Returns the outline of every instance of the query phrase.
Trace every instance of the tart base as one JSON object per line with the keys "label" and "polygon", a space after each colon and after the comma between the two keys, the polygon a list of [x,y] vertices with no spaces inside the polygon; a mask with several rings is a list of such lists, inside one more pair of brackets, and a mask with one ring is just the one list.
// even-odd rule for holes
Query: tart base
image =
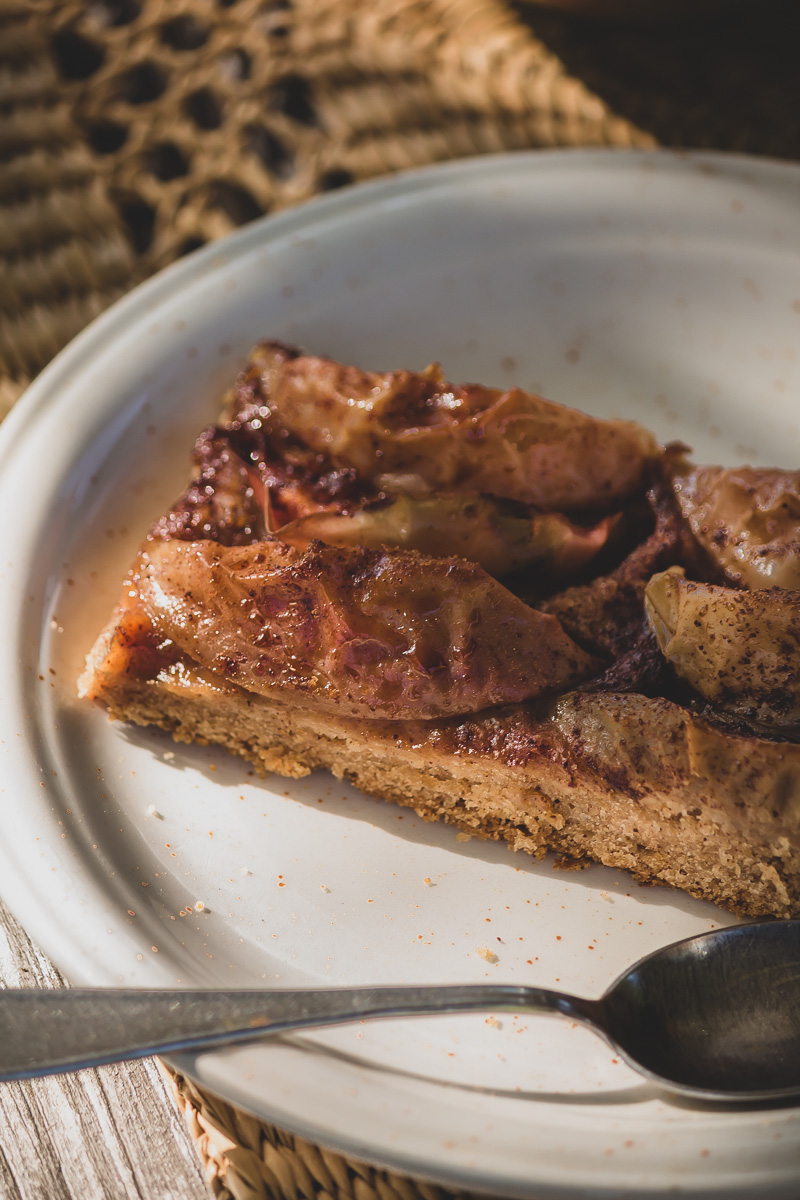
{"label": "tart base", "polygon": [[672,702],[628,693],[568,694],[548,703],[517,705],[450,720],[403,722],[339,719],[293,702],[281,693],[274,699],[249,693],[180,656],[158,654],[140,616],[130,609],[119,612],[94,647],[81,683],[82,694],[104,703],[112,717],[167,730],[177,741],[219,744],[252,764],[260,772],[299,778],[319,768],[370,794],[411,808],[425,819],[442,819],[473,835],[500,840],[539,859],[552,850],[561,866],[593,861],[629,871],[639,882],[670,885],[745,917],[800,917],[800,745],[732,735],[698,718]]}

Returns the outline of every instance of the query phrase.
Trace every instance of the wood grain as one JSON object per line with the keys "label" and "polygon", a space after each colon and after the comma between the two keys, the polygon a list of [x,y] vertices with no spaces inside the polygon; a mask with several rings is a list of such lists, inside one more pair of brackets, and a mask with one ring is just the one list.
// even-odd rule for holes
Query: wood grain
{"label": "wood grain", "polygon": [[[189,1132],[176,1109],[153,1059],[17,1083],[0,1083],[0,1195],[3,1200],[209,1200],[212,1195]],[[0,902],[0,983],[4,986],[64,986],[62,978]]]}

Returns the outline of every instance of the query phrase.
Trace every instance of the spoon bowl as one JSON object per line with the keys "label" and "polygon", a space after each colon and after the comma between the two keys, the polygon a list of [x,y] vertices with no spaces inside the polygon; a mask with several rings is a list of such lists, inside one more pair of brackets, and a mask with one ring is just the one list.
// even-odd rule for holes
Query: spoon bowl
{"label": "spoon bowl", "polygon": [[607,1036],[630,1065],[676,1090],[713,1099],[775,1099],[800,1094],[800,921],[784,921],[724,928],[667,946],[631,966],[600,999],[601,1017],[595,1026]]}
{"label": "spoon bowl", "polygon": [[764,1102],[800,1095],[800,920],[737,925],[676,942],[633,964],[598,1000],[536,987],[509,985],[444,985],[440,986],[270,990],[10,989],[0,991],[0,1080],[19,1079],[156,1054],[212,1048],[294,1030],[379,1018],[466,1012],[549,1012],[585,1023],[603,1038],[636,1070],[672,1091],[707,1100]]}

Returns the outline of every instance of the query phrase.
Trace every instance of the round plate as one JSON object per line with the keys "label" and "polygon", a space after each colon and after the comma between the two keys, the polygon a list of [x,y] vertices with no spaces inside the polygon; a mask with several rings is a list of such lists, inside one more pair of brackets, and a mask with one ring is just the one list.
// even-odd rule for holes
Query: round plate
{"label": "round plate", "polygon": [[[213,748],[177,746],[160,733],[124,726],[76,697],[75,681],[92,641],[110,614],[127,564],[149,524],[183,487],[194,436],[216,413],[220,395],[257,337],[274,336],[369,368],[420,367],[438,358],[449,376],[500,385],[516,382],[597,414],[637,418],[663,438],[690,442],[698,460],[798,465],[800,286],[800,169],[771,163],[719,157],[570,152],[481,158],[359,187],[257,224],[185,260],[128,296],[93,324],[38,379],[0,431],[6,530],[0,563],[2,811],[2,891],[21,920],[73,983],[100,985],[340,985],[505,980],[598,995],[634,958],[731,918],[676,891],[639,888],[622,874],[601,868],[565,873],[358,794],[328,777],[260,780],[242,763]],[[632,1074],[590,1031],[548,1018],[442,1018],[354,1027],[181,1059],[180,1068],[202,1084],[271,1122],[347,1153],[465,1188],[518,1197],[797,1196],[799,1111],[727,1109],[681,1103]]]}

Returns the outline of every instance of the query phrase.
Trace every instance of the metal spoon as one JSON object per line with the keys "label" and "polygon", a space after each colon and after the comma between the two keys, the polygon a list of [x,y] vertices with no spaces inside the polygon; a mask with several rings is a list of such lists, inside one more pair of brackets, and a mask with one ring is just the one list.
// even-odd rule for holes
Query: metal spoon
{"label": "metal spoon", "polygon": [[800,920],[734,926],[669,945],[634,964],[597,1000],[534,987],[510,985],[457,985],[308,990],[203,990],[9,989],[0,992],[0,1079],[25,1078],[154,1054],[211,1048],[287,1031],[374,1018],[465,1012],[551,1012],[582,1022],[604,1037],[634,1069],[674,1091],[712,1100],[769,1100],[800,1095],[800,924]]}

